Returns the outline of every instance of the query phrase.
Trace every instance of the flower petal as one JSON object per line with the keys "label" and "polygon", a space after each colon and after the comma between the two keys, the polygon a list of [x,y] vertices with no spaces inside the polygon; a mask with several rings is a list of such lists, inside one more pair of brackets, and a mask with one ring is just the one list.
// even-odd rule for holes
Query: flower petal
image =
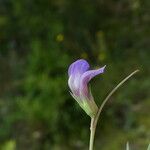
{"label": "flower petal", "polygon": [[89,65],[87,61],[83,59],[80,59],[71,64],[68,70],[68,75],[71,76],[71,75],[75,76],[76,74],[80,74],[80,75],[87,71],[89,69]]}
{"label": "flower petal", "polygon": [[87,98],[92,99],[92,96],[90,91],[89,93],[88,83],[92,78],[99,74],[103,73],[105,68],[105,65],[104,67],[94,70],[90,70],[85,72],[81,77],[80,82],[80,90],[79,90],[83,97],[89,97]]}
{"label": "flower petal", "polygon": [[89,69],[89,65],[88,62],[82,59],[80,59],[71,64],[68,70],[68,73],[69,77],[68,84],[72,92],[73,93],[75,94],[73,95],[79,96],[79,95],[80,79],[83,73],[84,73]]}
{"label": "flower petal", "polygon": [[82,75],[81,80],[83,84],[87,84],[92,78],[99,74],[103,73],[106,66],[103,67],[95,70],[91,70],[87,71]]}
{"label": "flower petal", "polygon": [[80,74],[76,74],[76,76],[70,75],[68,82],[68,84],[72,92],[73,93],[75,94],[73,95],[79,96],[79,92],[80,80],[81,75]]}

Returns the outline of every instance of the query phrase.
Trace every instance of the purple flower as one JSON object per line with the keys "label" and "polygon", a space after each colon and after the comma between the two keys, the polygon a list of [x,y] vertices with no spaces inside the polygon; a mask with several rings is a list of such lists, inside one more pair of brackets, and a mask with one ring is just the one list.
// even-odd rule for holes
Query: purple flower
{"label": "purple flower", "polygon": [[89,70],[90,67],[87,61],[82,59],[80,59],[71,64],[68,70],[69,80],[68,79],[68,84],[70,88],[71,92],[71,94],[74,98],[84,110],[87,114],[91,117],[95,116],[98,110],[98,108],[95,102],[91,92],[88,86],[89,81],[94,77],[99,74],[103,73],[105,68],[105,66],[101,68],[94,70]]}

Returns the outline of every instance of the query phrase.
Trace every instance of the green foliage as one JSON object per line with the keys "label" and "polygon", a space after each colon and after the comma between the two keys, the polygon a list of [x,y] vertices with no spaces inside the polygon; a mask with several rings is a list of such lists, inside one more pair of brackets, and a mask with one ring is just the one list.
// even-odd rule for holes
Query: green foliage
{"label": "green foliage", "polygon": [[88,117],[83,112],[69,94],[67,82],[67,70],[70,63],[79,58],[85,58],[95,67],[107,64],[106,73],[96,78],[91,84],[94,97],[99,105],[105,97],[108,92],[124,77],[136,69],[140,69],[140,74],[132,79],[121,89],[113,97],[111,102],[105,108],[96,134],[96,148],[106,150],[110,149],[113,150],[121,149],[125,142],[129,140],[137,150],[144,149],[145,144],[149,143],[150,135],[149,129],[150,125],[149,115],[150,97],[149,88],[150,90],[150,72],[149,68],[150,62],[150,54],[149,37],[150,33],[149,26],[150,26],[149,13],[150,1],[130,0],[125,1],[121,0],[116,1],[112,0],[103,1],[103,0],[92,1],[78,0],[57,0],[53,1],[49,0],[1,0],[0,3],[0,149],[42,150],[55,149],[53,150],[66,149],[87,149],[89,133],[88,127],[89,123]]}
{"label": "green foliage", "polygon": [[15,150],[16,148],[15,149],[16,145],[15,147],[15,141],[10,140],[12,141],[8,141],[3,145],[2,150]]}

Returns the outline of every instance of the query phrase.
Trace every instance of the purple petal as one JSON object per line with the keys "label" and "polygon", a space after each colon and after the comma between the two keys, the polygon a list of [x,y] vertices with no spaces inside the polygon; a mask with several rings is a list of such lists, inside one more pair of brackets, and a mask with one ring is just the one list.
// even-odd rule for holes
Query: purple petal
{"label": "purple petal", "polygon": [[75,94],[73,95],[79,96],[79,91],[80,83],[80,79],[81,75],[80,74],[76,74],[76,76],[71,75],[69,78],[68,83],[69,86],[72,92],[73,93]]}
{"label": "purple petal", "polygon": [[68,75],[70,76],[71,75],[75,76],[76,74],[80,74],[81,75],[89,69],[89,65],[87,61],[82,59],[80,59],[71,64],[68,70]]}
{"label": "purple petal", "polygon": [[85,96],[91,98],[92,95],[91,94],[89,91],[88,86],[88,82],[94,77],[99,74],[103,73],[105,68],[105,65],[104,67],[94,70],[90,70],[86,72],[81,76],[80,83],[80,92]]}
{"label": "purple petal", "polygon": [[99,74],[103,73],[106,66],[103,67],[95,70],[91,70],[87,71],[82,75],[81,80],[83,83],[87,83],[94,77]]}

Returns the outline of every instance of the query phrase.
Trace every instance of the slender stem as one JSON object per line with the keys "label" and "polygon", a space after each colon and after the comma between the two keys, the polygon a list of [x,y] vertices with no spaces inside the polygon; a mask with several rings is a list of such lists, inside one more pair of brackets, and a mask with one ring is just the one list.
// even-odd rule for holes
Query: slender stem
{"label": "slender stem", "polygon": [[95,133],[96,128],[94,123],[95,119],[96,118],[91,118],[91,122],[90,131],[91,131],[90,136],[90,143],[89,150],[93,150],[94,141]]}
{"label": "slender stem", "polygon": [[94,140],[96,128],[99,117],[103,109],[103,108],[108,100],[109,100],[112,95],[116,92],[118,88],[122,86],[127,80],[139,71],[140,70],[137,70],[133,72],[128,76],[121,81],[108,95],[104,100],[101,105],[98,111],[96,116],[93,118],[91,118],[91,125],[90,130],[91,132],[90,137],[90,141],[89,150],[93,150]]}

